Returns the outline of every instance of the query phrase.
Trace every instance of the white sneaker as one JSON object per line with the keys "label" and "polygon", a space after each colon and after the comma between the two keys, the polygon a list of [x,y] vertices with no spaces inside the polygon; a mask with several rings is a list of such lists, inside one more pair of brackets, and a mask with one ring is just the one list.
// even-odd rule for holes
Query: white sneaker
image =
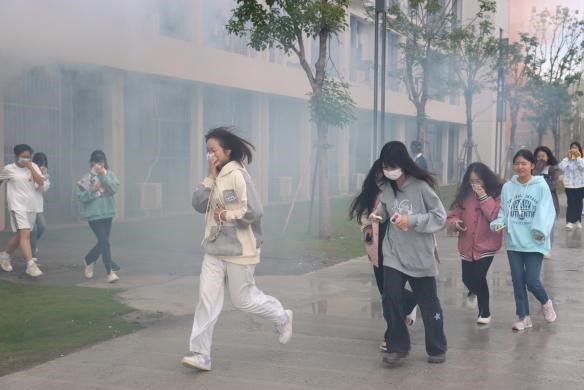
{"label": "white sneaker", "polygon": [[108,283],[113,283],[119,280],[119,278],[115,272],[113,271],[112,271],[107,275],[107,279]]}
{"label": "white sneaker", "polygon": [[37,259],[32,259],[31,261],[27,262],[26,273],[30,276],[35,278],[43,275],[43,273],[39,268],[35,261]]}
{"label": "white sneaker", "polygon": [[406,317],[405,322],[406,320],[406,325],[411,326],[412,326],[415,324],[417,316],[417,306],[415,306],[411,313],[409,313]]}
{"label": "white sneaker", "polygon": [[186,356],[182,358],[181,363],[184,367],[197,369],[203,371],[211,371],[211,356],[196,353],[191,356]]}
{"label": "white sneaker", "polygon": [[582,223],[579,221],[575,223],[576,228],[578,229],[582,229]]}
{"label": "white sneaker", "polygon": [[13,268],[11,264],[11,260],[9,255],[5,252],[1,252],[0,255],[0,266],[3,271],[8,272],[12,272]]}
{"label": "white sneaker", "polygon": [[486,325],[490,323],[491,321],[491,316],[486,317],[482,317],[480,315],[477,319],[477,324]]}
{"label": "white sneaker", "polygon": [[95,276],[94,275],[95,262],[94,262],[90,264],[89,265],[84,262],[85,266],[85,270],[84,272],[85,278],[90,279],[91,279]]}
{"label": "white sneaker", "polygon": [[566,224],[564,229],[567,230],[573,230],[575,226],[574,225],[574,224],[569,222],[569,223]]}
{"label": "white sneaker", "polygon": [[542,304],[542,309],[545,320],[550,323],[555,321],[557,317],[556,313],[553,306],[552,302],[549,298],[548,300],[543,306]]}
{"label": "white sneaker", "polygon": [[532,327],[533,325],[531,320],[529,316],[527,316],[513,324],[512,330],[521,331]]}
{"label": "white sneaker", "polygon": [[471,293],[467,293],[466,296],[465,302],[465,306],[470,309],[476,309],[478,305],[477,301],[477,297],[476,295]]}
{"label": "white sneaker", "polygon": [[287,344],[290,340],[292,336],[293,328],[293,312],[290,310],[284,310],[288,317],[288,319],[285,323],[280,325],[276,327],[277,333],[279,333],[279,342],[282,344]]}

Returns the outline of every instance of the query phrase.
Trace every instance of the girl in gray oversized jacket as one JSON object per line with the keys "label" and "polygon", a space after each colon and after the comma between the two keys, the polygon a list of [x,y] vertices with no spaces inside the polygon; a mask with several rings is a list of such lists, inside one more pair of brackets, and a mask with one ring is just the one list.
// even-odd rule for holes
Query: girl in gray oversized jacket
{"label": "girl in gray oversized jacket", "polygon": [[235,134],[232,128],[220,127],[209,131],[206,136],[209,166],[207,176],[193,193],[193,206],[198,212],[205,213],[205,235],[202,245],[205,253],[201,270],[198,302],[196,307],[189,348],[192,353],[182,358],[182,364],[187,367],[205,371],[211,370],[211,346],[214,326],[222,310],[225,286],[228,289],[233,305],[242,310],[268,320],[274,324],[279,335],[279,342],[285,344],[290,340],[292,333],[292,311],[284,309],[277,299],[265,294],[255,286],[254,272],[260,258],[262,205],[254,185],[243,164],[246,159],[251,164],[253,145]]}
{"label": "girl in gray oversized jacket", "polygon": [[386,234],[383,238],[384,274],[383,306],[384,316],[388,324],[388,351],[382,359],[386,364],[397,365],[408,355],[410,348],[410,338],[402,310],[403,288],[407,280],[411,286],[422,315],[425,328],[426,349],[429,363],[444,363],[447,344],[443,329],[443,314],[438,297],[435,277],[438,273],[438,261],[434,234],[444,226],[447,214],[439,198],[433,189],[435,182],[429,173],[421,169],[410,157],[404,144],[396,140],[386,144],[382,149],[380,158],[383,163],[383,171],[385,179],[379,205],[370,218],[381,223],[389,219],[390,223]]}

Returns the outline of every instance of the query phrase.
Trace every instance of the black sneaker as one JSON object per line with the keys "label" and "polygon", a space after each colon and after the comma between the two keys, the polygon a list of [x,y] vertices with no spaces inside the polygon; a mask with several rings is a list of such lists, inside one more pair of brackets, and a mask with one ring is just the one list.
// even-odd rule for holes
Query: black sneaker
{"label": "black sneaker", "polygon": [[440,355],[429,356],[428,359],[428,363],[437,364],[444,363],[446,359],[446,358],[445,354],[438,354]]}
{"label": "black sneaker", "polygon": [[384,353],[384,355],[382,359],[383,363],[387,364],[389,366],[397,366],[402,364],[404,359],[408,356],[408,352],[387,352],[389,353]]}

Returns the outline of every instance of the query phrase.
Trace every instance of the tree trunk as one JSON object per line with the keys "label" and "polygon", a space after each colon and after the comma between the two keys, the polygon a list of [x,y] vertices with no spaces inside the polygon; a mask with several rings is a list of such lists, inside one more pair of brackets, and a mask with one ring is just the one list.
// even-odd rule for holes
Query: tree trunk
{"label": "tree trunk", "polygon": [[425,107],[417,106],[416,109],[417,113],[416,120],[417,132],[416,136],[416,140],[422,142],[423,145],[426,140],[426,127],[427,125],[425,111]]}
{"label": "tree trunk", "polygon": [[510,172],[512,159],[515,152],[515,141],[517,129],[518,122],[519,108],[519,104],[511,102],[510,105],[510,120],[511,124],[510,131],[510,139],[505,160],[504,161],[505,166],[504,173],[504,177],[509,177],[508,173]]}
{"label": "tree trunk", "polygon": [[560,154],[560,120],[559,116],[555,119],[553,127],[552,125],[552,131],[554,142],[554,152],[555,156],[559,156]]}
{"label": "tree trunk", "polygon": [[328,163],[328,150],[327,137],[328,129],[326,125],[318,121],[317,126],[318,141],[317,150],[317,157],[319,160],[318,172],[319,180],[319,238],[328,240],[331,236],[330,211],[330,197],[329,186]]}
{"label": "tree trunk", "polygon": [[542,145],[543,139],[543,133],[540,131],[536,132],[538,133],[538,146]]}
{"label": "tree trunk", "polygon": [[465,91],[464,96],[465,100],[466,112],[466,123],[467,131],[466,150],[466,154],[465,169],[471,164],[474,144],[473,137],[473,128],[472,111],[473,97],[472,92]]}

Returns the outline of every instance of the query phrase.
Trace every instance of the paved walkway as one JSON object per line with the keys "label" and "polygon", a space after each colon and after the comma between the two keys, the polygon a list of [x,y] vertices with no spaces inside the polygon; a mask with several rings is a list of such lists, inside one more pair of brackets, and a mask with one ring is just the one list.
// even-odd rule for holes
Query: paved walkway
{"label": "paved walkway", "polygon": [[[584,256],[581,231],[567,232],[557,230],[553,259],[544,261],[543,280],[557,307],[558,319],[553,325],[545,323],[534,298],[530,296],[534,327],[523,333],[513,333],[514,303],[506,256],[502,253],[497,255],[489,275],[491,289],[493,321],[489,326],[480,328],[474,324],[475,311],[466,307],[454,237],[442,237],[439,292],[445,315],[445,326],[449,347],[446,364],[429,366],[425,359],[423,327],[420,320],[412,328],[413,349],[406,364],[396,370],[383,367],[378,349],[384,330],[380,300],[369,265],[363,257],[303,275],[287,276],[261,276],[256,279],[259,286],[295,310],[295,332],[291,343],[281,347],[270,325],[226,306],[216,328],[212,372],[198,373],[180,366],[179,361],[186,351],[197,290],[196,265],[182,261],[177,271],[157,272],[161,264],[151,264],[142,258],[124,259],[123,282],[117,286],[125,289],[121,299],[140,310],[135,316],[149,325],[141,331],[91,347],[30,369],[0,378],[0,390],[165,389],[376,389],[385,388],[408,389],[581,389],[584,382]],[[100,280],[86,284],[79,276],[80,285],[109,287]],[[80,269],[61,270],[79,275]]]}

